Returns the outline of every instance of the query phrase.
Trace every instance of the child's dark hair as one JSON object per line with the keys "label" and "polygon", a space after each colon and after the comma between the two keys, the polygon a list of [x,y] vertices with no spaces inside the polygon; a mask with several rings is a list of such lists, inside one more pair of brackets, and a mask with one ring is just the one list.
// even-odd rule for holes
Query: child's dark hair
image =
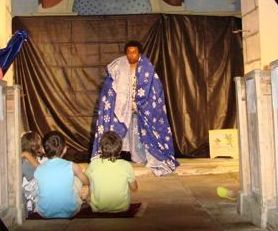
{"label": "child's dark hair", "polygon": [[32,154],[34,156],[36,156],[41,149],[42,147],[42,140],[40,136],[37,132],[31,131],[27,131],[29,132],[25,132],[21,137],[21,151],[24,152],[28,152]]}
{"label": "child's dark hair", "polygon": [[105,132],[102,137],[100,142],[101,154],[101,158],[106,159],[108,159],[113,162],[117,159],[121,158],[120,157],[121,152],[122,148],[122,140],[121,138],[116,132],[112,131],[107,131],[109,132]]}
{"label": "child's dark hair", "polygon": [[129,41],[125,44],[124,51],[126,55],[128,47],[137,47],[140,54],[142,54],[143,50],[142,44],[138,41],[135,40],[131,40]]}
{"label": "child's dark hair", "polygon": [[64,136],[58,131],[51,131],[44,136],[43,141],[43,146],[45,151],[45,155],[49,158],[54,158],[52,157],[56,156],[60,157],[63,153],[64,149],[66,145]]}

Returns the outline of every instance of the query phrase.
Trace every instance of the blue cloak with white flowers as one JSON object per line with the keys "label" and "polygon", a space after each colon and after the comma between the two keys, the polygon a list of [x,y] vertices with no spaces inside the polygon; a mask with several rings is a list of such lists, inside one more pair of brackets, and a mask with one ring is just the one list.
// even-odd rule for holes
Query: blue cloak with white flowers
{"label": "blue cloak with white flowers", "polygon": [[[160,161],[166,161],[171,163],[174,169],[178,164],[174,157],[174,152],[171,128],[170,128],[167,116],[163,88],[159,78],[155,72],[154,67],[148,59],[142,54],[137,64],[136,75],[137,80],[135,100],[137,107],[137,114],[139,138],[141,142],[151,155]],[[98,112],[98,118],[96,124],[96,131],[93,146],[92,157],[99,153],[100,145],[99,145],[102,134],[106,131],[112,130],[117,132],[122,138],[126,135],[129,123],[128,119],[124,119],[130,117],[131,105],[128,101],[129,95],[128,79],[124,80],[118,77],[121,70],[120,60],[116,60],[109,65],[113,68],[107,68],[107,74],[101,91]],[[122,57],[125,63],[129,70],[129,65],[126,58]],[[122,88],[122,91],[117,89]]]}

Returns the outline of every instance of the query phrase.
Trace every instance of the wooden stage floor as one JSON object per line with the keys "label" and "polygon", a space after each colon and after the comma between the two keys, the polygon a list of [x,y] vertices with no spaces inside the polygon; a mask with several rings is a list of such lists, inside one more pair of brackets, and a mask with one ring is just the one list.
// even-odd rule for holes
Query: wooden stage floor
{"label": "wooden stage floor", "polygon": [[[230,173],[235,173],[239,172],[239,160],[237,159],[223,158],[216,158],[212,159],[208,158],[185,158],[183,159],[178,159],[180,166],[176,169],[175,174],[182,176],[193,175],[219,174]],[[135,170],[135,174],[136,176],[147,175],[152,175],[151,170],[142,165],[136,164],[132,164]]]}

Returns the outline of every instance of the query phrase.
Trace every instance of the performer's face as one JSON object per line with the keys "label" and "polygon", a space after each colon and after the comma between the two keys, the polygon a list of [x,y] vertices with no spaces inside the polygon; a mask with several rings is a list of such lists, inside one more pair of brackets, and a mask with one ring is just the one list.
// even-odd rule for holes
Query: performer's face
{"label": "performer's face", "polygon": [[128,47],[126,51],[127,58],[130,64],[136,64],[138,61],[140,57],[140,55],[139,51],[137,47]]}

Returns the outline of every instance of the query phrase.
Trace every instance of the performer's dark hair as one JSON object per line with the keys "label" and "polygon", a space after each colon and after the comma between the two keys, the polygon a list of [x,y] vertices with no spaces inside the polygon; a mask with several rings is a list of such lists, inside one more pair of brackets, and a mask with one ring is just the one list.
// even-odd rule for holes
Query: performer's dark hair
{"label": "performer's dark hair", "polygon": [[64,136],[58,131],[51,131],[44,136],[43,141],[43,146],[45,150],[45,155],[49,158],[54,158],[52,157],[57,156],[59,157],[63,154],[63,150],[64,150],[66,144]]}
{"label": "performer's dark hair", "polygon": [[141,43],[139,41],[133,40],[128,41],[125,45],[124,50],[125,54],[126,54],[128,47],[137,47],[140,54],[143,52],[143,48]]}
{"label": "performer's dark hair", "polygon": [[113,162],[117,159],[121,158],[120,157],[121,152],[122,148],[122,140],[120,136],[115,132],[113,131],[108,131],[103,134],[103,135],[100,142],[101,154],[101,158],[106,159],[108,159]]}

